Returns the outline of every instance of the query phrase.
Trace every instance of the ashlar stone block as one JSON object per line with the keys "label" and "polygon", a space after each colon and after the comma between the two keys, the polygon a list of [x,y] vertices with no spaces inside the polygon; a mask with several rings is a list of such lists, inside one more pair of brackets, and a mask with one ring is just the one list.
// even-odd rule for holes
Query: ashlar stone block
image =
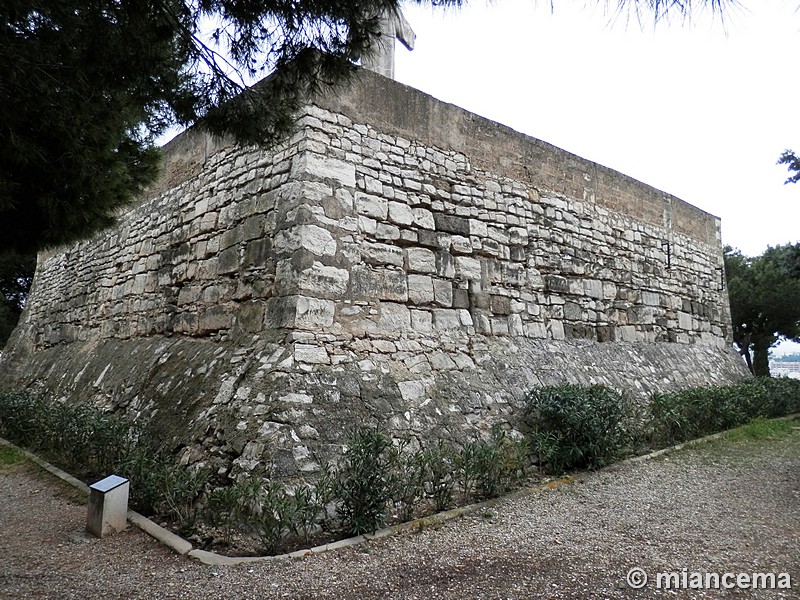
{"label": "ashlar stone block", "polygon": [[392,201],[388,203],[388,220],[399,225],[411,225],[414,221],[414,214],[411,208],[405,203]]}
{"label": "ashlar stone block", "polygon": [[465,256],[457,256],[455,259],[455,271],[457,276],[470,280],[481,280],[481,263],[479,259]]}
{"label": "ashlar stone block", "polygon": [[355,204],[357,212],[361,215],[380,220],[386,220],[388,213],[388,202],[385,198],[361,193],[357,193],[355,199]]}
{"label": "ashlar stone block", "polygon": [[387,302],[380,303],[380,313],[379,324],[382,329],[390,331],[401,331],[409,329],[411,325],[411,315],[409,309],[403,304]]}
{"label": "ashlar stone block", "polygon": [[300,180],[308,177],[324,179],[332,179],[347,187],[355,187],[356,183],[355,176],[355,165],[338,159],[310,152],[305,152],[295,156],[292,160],[291,179]]}
{"label": "ashlar stone block", "polygon": [[331,300],[321,299],[295,295],[268,299],[265,322],[267,328],[273,328],[296,327],[302,329],[313,329],[329,327],[333,324],[335,309],[335,303]]}
{"label": "ashlar stone block", "polygon": [[410,274],[408,277],[408,297],[410,302],[419,305],[431,303],[434,301],[434,292],[433,281],[430,276],[424,275]]}
{"label": "ashlar stone block", "polygon": [[408,300],[408,294],[407,279],[405,273],[399,270],[379,269],[374,270],[364,266],[355,266],[350,273],[351,281],[350,288],[353,300],[364,300],[368,301],[381,300],[404,302]]}

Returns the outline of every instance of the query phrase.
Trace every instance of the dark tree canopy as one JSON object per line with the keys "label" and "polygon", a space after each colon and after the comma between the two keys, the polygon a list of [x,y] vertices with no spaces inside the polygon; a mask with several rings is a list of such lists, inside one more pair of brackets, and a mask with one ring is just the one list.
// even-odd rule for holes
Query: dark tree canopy
{"label": "dark tree canopy", "polygon": [[24,307],[31,286],[36,264],[36,255],[21,255],[14,252],[0,253],[0,349],[2,349],[15,326]]}
{"label": "dark tree canopy", "polygon": [[[396,7],[397,0],[315,0],[311,2],[287,2],[283,0],[4,0],[0,7],[0,249],[25,252],[78,239],[113,222],[113,213],[155,178],[159,156],[152,140],[169,126],[198,124],[215,134],[231,134],[244,143],[270,144],[290,131],[293,114],[310,92],[342,80],[354,69],[351,59],[367,51],[377,34],[377,13]],[[247,89],[244,82],[260,73],[272,74],[271,84]],[[200,42],[201,24],[214,33],[209,40]]]}
{"label": "dark tree canopy", "polygon": [[725,266],[729,292],[734,342],[745,359],[752,373],[758,376],[769,376],[769,349],[782,338],[800,341],[800,244],[769,247],[760,257],[750,258],[729,247],[725,248]]}

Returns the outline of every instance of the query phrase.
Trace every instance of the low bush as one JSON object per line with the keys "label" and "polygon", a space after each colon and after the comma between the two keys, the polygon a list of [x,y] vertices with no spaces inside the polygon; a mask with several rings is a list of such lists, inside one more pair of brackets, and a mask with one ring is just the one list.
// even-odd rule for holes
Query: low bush
{"label": "low bush", "polygon": [[511,438],[499,427],[494,427],[488,440],[481,440],[467,443],[456,456],[456,464],[464,497],[490,498],[498,496],[515,486],[524,476],[526,469],[530,462],[527,441],[523,439],[515,440]]}
{"label": "low bush", "polygon": [[527,416],[531,424],[530,444],[532,452],[540,457],[540,467],[552,473],[559,473],[567,470],[602,467],[619,458],[631,442],[634,423],[634,413],[633,406],[626,396],[604,386],[596,385],[588,386],[565,384],[538,388],[531,391],[526,398]]}
{"label": "low bush", "polygon": [[665,446],[740,426],[758,417],[771,418],[785,416],[800,410],[800,381],[786,378],[773,378],[759,377],[734,385],[704,388],[693,388],[670,393],[657,393],[652,395],[650,401],[651,422],[650,427],[654,446]]}
{"label": "low bush", "polygon": [[0,390],[0,435],[24,447],[34,450],[53,462],[88,481],[102,477],[114,472],[131,480],[131,507],[149,515],[157,514],[174,517],[183,529],[192,527],[197,511],[196,506],[206,480],[206,472],[183,468],[176,464],[172,457],[159,451],[136,427],[124,419],[104,413],[93,407],[83,404],[72,405],[62,402],[49,402],[33,396]]}

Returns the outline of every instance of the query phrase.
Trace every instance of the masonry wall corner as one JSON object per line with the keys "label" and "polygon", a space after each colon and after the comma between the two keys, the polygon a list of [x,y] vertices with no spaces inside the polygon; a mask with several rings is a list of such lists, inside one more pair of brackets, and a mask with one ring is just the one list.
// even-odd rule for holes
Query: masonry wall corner
{"label": "masonry wall corner", "polygon": [[603,383],[641,395],[657,390],[731,382],[747,376],[743,364],[730,349],[730,318],[724,281],[718,219],[642,183],[366,71],[346,89],[318,99],[303,110],[295,137],[274,152],[241,147],[190,131],[168,146],[163,179],[115,228],[80,244],[41,255],[29,303],[0,363],[0,383],[74,401],[88,401],[146,423],[189,462],[204,461],[221,473],[268,472],[281,477],[312,477],[322,461],[338,457],[346,430],[357,424],[379,424],[422,443],[433,435],[462,440],[487,431],[495,423],[519,429],[524,394],[533,386],[560,382]]}

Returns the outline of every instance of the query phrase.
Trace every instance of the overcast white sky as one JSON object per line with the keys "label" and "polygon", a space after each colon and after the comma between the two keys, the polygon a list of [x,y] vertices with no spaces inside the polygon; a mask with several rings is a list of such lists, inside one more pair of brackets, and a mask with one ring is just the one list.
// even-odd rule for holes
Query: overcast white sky
{"label": "overcast white sky", "polygon": [[408,5],[404,12],[418,36],[413,53],[397,44],[396,79],[422,91],[641,180],[722,218],[723,241],[750,255],[760,254],[767,246],[800,241],[800,185],[782,185],[789,172],[775,163],[783,149],[792,148],[800,152],[800,119],[797,114],[799,85],[797,59],[800,52],[800,14],[797,0],[742,0],[742,8],[727,13],[724,24],[706,12],[698,15],[690,25],[679,22],[640,25],[614,18],[592,1],[555,1],[552,13],[549,2],[530,0],[499,0],[491,6],[484,0],[474,0],[466,8],[442,10]]}

